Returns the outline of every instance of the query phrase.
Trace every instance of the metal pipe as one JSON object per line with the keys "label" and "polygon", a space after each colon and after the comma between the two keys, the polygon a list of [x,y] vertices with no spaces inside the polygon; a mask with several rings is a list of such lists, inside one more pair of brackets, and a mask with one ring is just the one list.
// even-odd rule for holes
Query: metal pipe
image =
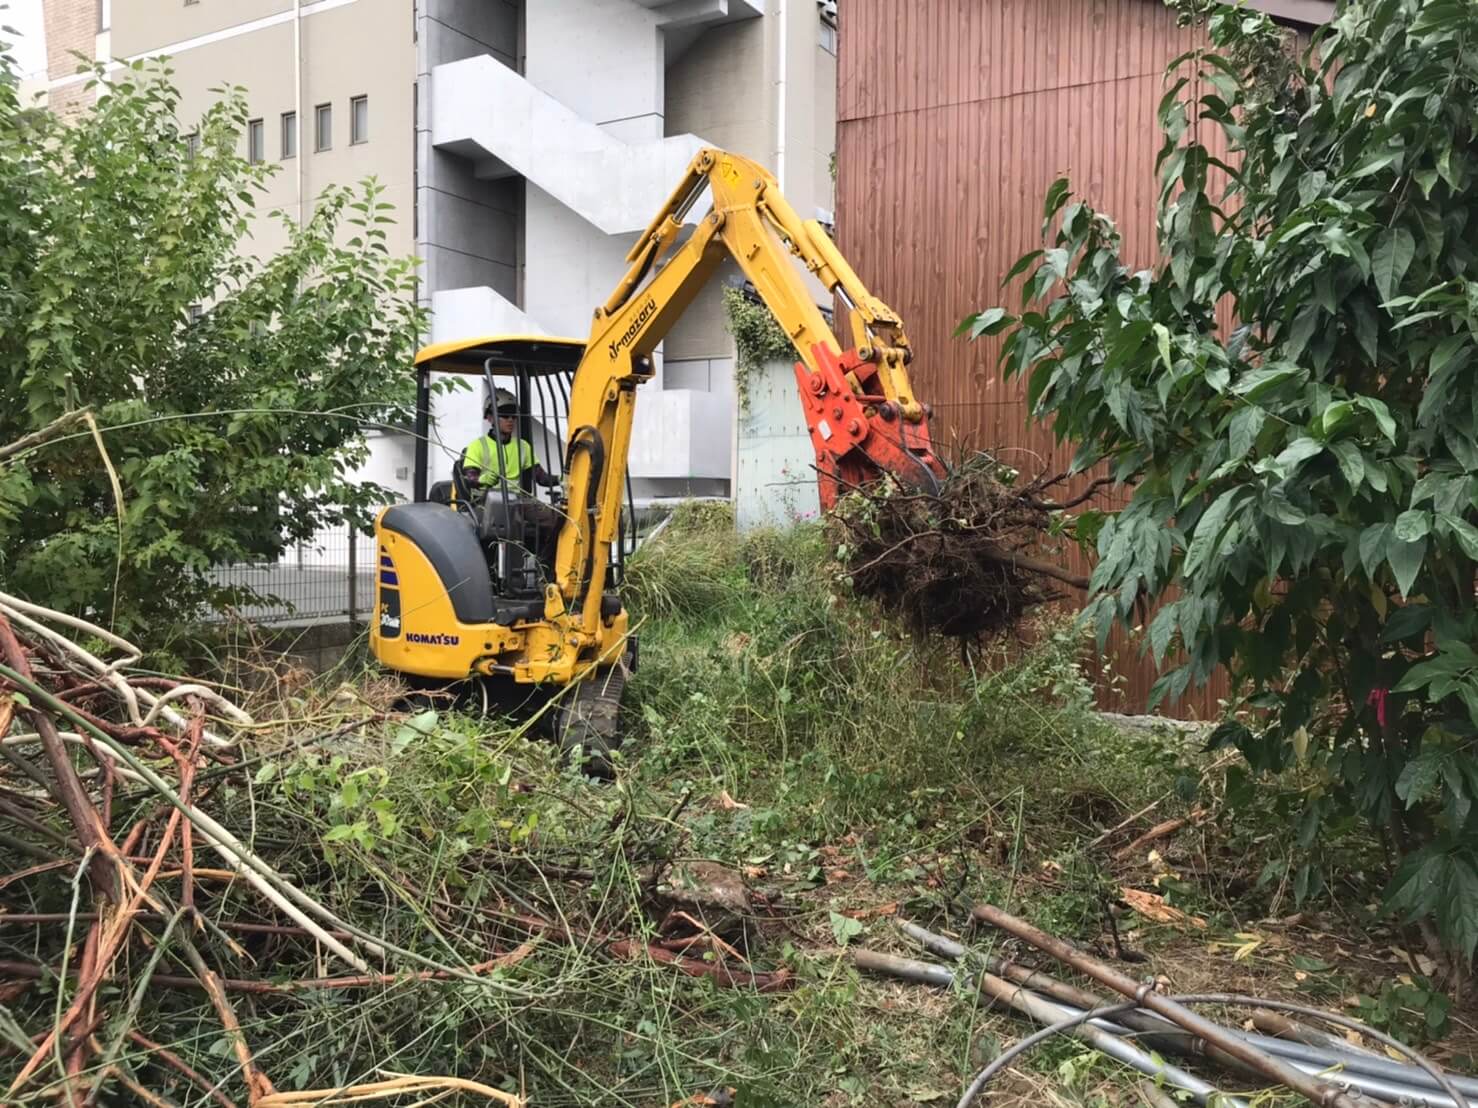
{"label": "metal pipe", "polygon": [[[1474,1101],[1467,1099],[1457,1102],[1439,1090],[1434,1080],[1418,1068],[1390,1061],[1388,1071],[1378,1072],[1355,1068],[1358,1062],[1382,1061],[1377,1058],[1357,1058],[1353,1056],[1319,1057],[1320,1052],[1303,1045],[1239,1032],[1228,1030],[1285,1059],[1295,1068],[1312,1076],[1316,1075],[1366,1095],[1382,1099],[1394,1099],[1403,1104],[1452,1107],[1456,1102],[1461,1108],[1478,1108]],[[1154,1041],[1158,1048],[1168,1053],[1186,1053],[1189,1046],[1184,1032],[1177,1031],[1162,1042],[1157,1034],[1140,1032],[1126,1026],[1137,1013],[1129,1011],[1112,1021],[1100,1019],[1091,1020],[1089,1025],[1125,1037],[1139,1035],[1142,1042]],[[1064,1004],[1064,1016],[1074,1009]],[[1215,1060],[1227,1064],[1225,1059],[1210,1055]],[[1238,1064],[1235,1068],[1240,1071],[1246,1068]]]}
{"label": "metal pipe", "polygon": [[1102,1006],[1102,999],[1044,973],[1005,959],[970,950],[958,942],[928,930],[912,922],[900,920],[896,924],[901,931],[932,953],[957,961],[968,955],[976,956],[987,970],[1018,985],[1032,989],[1054,1000],[1077,1008],[1086,1009]]}
{"label": "metal pipe", "polygon": [[976,918],[1015,936],[1060,960],[1082,973],[1217,1046],[1233,1057],[1256,1069],[1266,1077],[1291,1089],[1324,1108],[1357,1108],[1350,1097],[1334,1086],[1312,1079],[1309,1075],[1233,1036],[1207,1019],[1154,991],[1154,981],[1141,983],[1084,954],[1062,940],[1045,933],[1026,922],[988,904],[978,904],[972,912]]}
{"label": "metal pipe", "polygon": [[[1103,1053],[1149,1076],[1156,1077],[1191,1093],[1198,1103],[1212,1102],[1232,1108],[1247,1108],[1244,1102],[1224,1094],[1205,1081],[1175,1066],[1157,1060],[1123,1039],[1083,1020],[1069,1031]],[[991,973],[981,975],[979,990],[989,1000],[998,1002],[1042,1023],[1051,1023],[1077,1011],[1048,1001]],[[948,987],[955,979],[954,972],[944,967],[854,947],[851,953],[854,963],[860,968],[922,983]]]}
{"label": "metal pipe", "polygon": [[[1070,1032],[1094,1020],[1115,1018],[1138,1007],[1137,1000],[1099,1008],[1067,1017],[1036,1032],[1008,1048],[976,1075],[957,1103],[957,1108],[969,1108],[992,1078],[1018,1057],[1047,1039],[1065,1032]],[[1184,1003],[1202,999],[1196,996],[1178,996],[1170,998]]]}
{"label": "metal pipe", "polygon": [[[992,906],[981,904],[974,909],[975,918],[990,922],[1000,919],[1002,928],[1087,974],[1122,992],[1124,986],[1146,1007],[1225,1049],[1229,1041],[1235,1048],[1226,1052],[1240,1059],[1245,1055],[1259,1060],[1259,1072],[1272,1076],[1264,1066],[1295,1075],[1302,1086],[1310,1086],[1304,1075],[1192,1012],[1154,992],[1152,982],[1141,985],[1065,943]],[[1404,1043],[1357,1020],[1304,1005],[1237,994],[1220,994],[1217,998],[1197,1002],[1265,1009],[1308,1016],[1355,1031],[1403,1053],[1428,1074],[1453,1102],[1461,1104],[1464,1099],[1447,1074],[1426,1057]],[[1316,1103],[1348,1108],[1348,1098],[1335,1094]],[[1290,1088],[1303,1093],[1303,1087],[1290,1084]],[[1200,1028],[1210,1029],[1211,1035],[1204,1034]],[[1280,1075],[1275,1079],[1287,1084]]]}
{"label": "metal pipe", "polygon": [[[1088,1042],[1101,1052],[1147,1075],[1156,1077],[1191,1093],[1198,1103],[1213,1104],[1221,1108],[1246,1108],[1246,1101],[1226,1094],[1194,1074],[1154,1058],[1122,1038],[1090,1022],[1080,1026],[1072,1033]],[[981,976],[980,988],[986,993],[1039,1023],[1046,1024],[1074,1015],[1079,1010],[1046,1000],[1032,992],[987,972]]]}
{"label": "metal pipe", "polygon": [[[1305,1063],[1319,1070],[1336,1068],[1368,1074],[1392,1082],[1414,1086],[1415,1090],[1441,1088],[1433,1077],[1414,1065],[1396,1062],[1368,1052],[1332,1047],[1322,1048],[1227,1027],[1226,1031],[1272,1054],[1296,1063]],[[974,954],[989,970],[1072,1008],[1083,1010],[1104,1006],[1104,999],[1072,987],[1046,974],[972,950],[955,941],[907,921],[897,921],[899,929],[935,954],[957,960]],[[1109,1033],[1137,1035],[1157,1049],[1170,1052],[1198,1054],[1241,1073],[1253,1072],[1250,1067],[1150,1012],[1131,1012],[1120,1018],[1119,1024],[1096,1023]],[[1283,1015],[1263,1010],[1261,1024],[1297,1032],[1312,1039],[1344,1043],[1330,1034],[1299,1026]],[[1478,1095],[1478,1079],[1452,1076],[1453,1085],[1466,1096]]]}
{"label": "metal pipe", "polygon": [[[1301,1044],[1227,1030],[1289,1060],[1293,1067],[1310,1076],[1319,1076],[1371,1096],[1438,1108],[1475,1108],[1469,1100],[1456,1101],[1439,1091],[1435,1080],[1417,1068],[1378,1058],[1336,1054]],[[1180,1053],[1199,1053],[1193,1048],[1199,1042],[1169,1023],[1152,1016],[1148,1032],[1135,1016],[1143,1014],[1128,1010],[1117,1016],[1115,1023],[1101,1018],[1090,1019],[1085,1026],[1121,1041],[1125,1035],[1145,1034],[1164,1049]],[[1003,1002],[1044,1023],[1043,1012],[1054,1022],[1105,1006],[1098,1003],[1082,1010],[1069,1004],[1056,1004],[988,973],[980,986],[987,999]],[[853,956],[858,967],[937,987],[952,987],[957,975],[947,967],[860,949]],[[936,950],[966,952],[966,948],[915,926],[913,930],[929,936],[929,945]],[[1478,1087],[1478,1079],[1454,1077],[1453,1081],[1466,1094]],[[1155,1025],[1163,1026],[1165,1032],[1156,1032]],[[1226,1057],[1216,1058],[1226,1064]]]}
{"label": "metal pipe", "polygon": [[1286,1041],[1292,1041],[1323,1050],[1381,1058],[1377,1053],[1329,1033],[1296,1021],[1283,1014],[1264,1009],[1255,1009],[1250,1014],[1250,1019],[1263,1035]]}
{"label": "metal pipe", "polygon": [[357,526],[351,518],[347,523],[348,536],[347,621],[352,625],[357,621]]}
{"label": "metal pipe", "polygon": [[[1284,1057],[1297,1066],[1311,1065],[1328,1069],[1338,1067],[1346,1072],[1363,1074],[1419,1089],[1438,1091],[1440,1087],[1436,1080],[1418,1067],[1371,1055],[1360,1055],[1322,1050],[1302,1044],[1241,1031],[1241,1036],[1271,1053]],[[1454,1088],[1467,1098],[1478,1097],[1478,1079],[1456,1075],[1447,1075]],[[1444,1094],[1443,1101],[1452,1099]]]}
{"label": "metal pipe", "polygon": [[918,983],[947,988],[953,985],[956,975],[954,971],[946,967],[861,948],[852,948],[850,952],[854,962],[859,968]]}
{"label": "metal pipe", "polygon": [[[1302,1045],[1239,1032],[1228,1027],[1229,1032],[1286,1059],[1293,1067],[1307,1074],[1320,1077],[1363,1094],[1382,1099],[1395,1099],[1404,1104],[1453,1106],[1456,1102],[1461,1108],[1478,1108],[1471,1100],[1456,1101],[1439,1090],[1434,1080],[1419,1069],[1390,1061],[1390,1071],[1378,1072],[1355,1068],[1358,1061],[1368,1062],[1379,1059],[1357,1059],[1353,1056],[1317,1057],[1318,1052]],[[1185,1041],[1183,1032],[1176,1032],[1182,1041],[1174,1041],[1175,1036],[1163,1037],[1125,1027],[1137,1013],[1131,1012],[1117,1018],[1119,1022],[1092,1020],[1091,1025],[1121,1036],[1139,1035],[1142,1042],[1152,1042],[1166,1053],[1185,1053],[1191,1044]],[[1213,1049],[1205,1052],[1208,1058],[1225,1066],[1229,1064],[1226,1058],[1218,1055]],[[1232,1064],[1236,1071],[1246,1070],[1241,1064]],[[1294,1051],[1307,1052],[1302,1057]]]}
{"label": "metal pipe", "polygon": [[[982,960],[987,969],[1021,986],[1032,989],[1068,1007],[1078,1010],[1090,1010],[1109,1003],[1101,997],[1061,981],[1047,973],[968,949],[961,944],[906,921],[899,921],[900,928],[928,949],[945,957],[959,958],[969,953]],[[1147,1011],[1137,1010],[1125,1014],[1116,1025],[1095,1021],[1102,1029],[1114,1034],[1137,1036],[1139,1040],[1162,1052],[1203,1057],[1238,1074],[1258,1079],[1263,1076],[1257,1070],[1218,1049],[1202,1039]]]}
{"label": "metal pipe", "polygon": [[1294,1067],[1311,1076],[1318,1076],[1325,1080],[1344,1083],[1350,1088],[1372,1097],[1405,1105],[1420,1106],[1424,1108],[1474,1108],[1474,1102],[1464,1099],[1455,1100],[1443,1092],[1428,1088],[1418,1088],[1364,1073],[1342,1072],[1331,1075],[1331,1067],[1303,1062],[1291,1062]]}

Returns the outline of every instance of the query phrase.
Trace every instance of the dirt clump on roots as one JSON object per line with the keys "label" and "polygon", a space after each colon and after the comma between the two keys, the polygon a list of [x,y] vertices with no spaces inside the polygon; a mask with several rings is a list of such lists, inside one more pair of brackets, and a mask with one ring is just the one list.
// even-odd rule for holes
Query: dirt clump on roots
{"label": "dirt clump on roots", "polygon": [[958,463],[933,493],[905,489],[891,478],[870,489],[851,491],[829,518],[838,559],[854,593],[871,599],[915,636],[983,640],[1015,629],[1036,608],[1087,587],[1087,579],[1053,564],[1045,548],[1062,511],[1087,497],[1061,504],[1046,494],[1065,477],[1043,475],[1022,483],[1014,472],[983,452]]}

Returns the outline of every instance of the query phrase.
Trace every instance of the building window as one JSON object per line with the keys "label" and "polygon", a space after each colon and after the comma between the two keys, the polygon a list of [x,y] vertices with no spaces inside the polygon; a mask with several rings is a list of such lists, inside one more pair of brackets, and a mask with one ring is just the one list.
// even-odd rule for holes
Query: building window
{"label": "building window", "polygon": [[259,164],[265,160],[265,144],[264,121],[259,119],[249,121],[247,131],[247,153],[248,161],[253,164]]}
{"label": "building window", "polygon": [[351,144],[359,144],[367,141],[369,129],[368,102],[367,96],[358,96],[351,99]]}
{"label": "building window", "polygon": [[838,22],[838,9],[837,0],[818,0],[818,5],[820,18],[819,39],[820,46],[829,53],[835,56],[837,52]]}
{"label": "building window", "polygon": [[285,160],[293,158],[297,155],[297,121],[296,112],[287,112],[282,114],[280,140],[281,158]]}
{"label": "building window", "polygon": [[320,104],[315,109],[315,150],[320,152],[331,149],[332,143],[332,104]]}
{"label": "building window", "polygon": [[201,140],[198,132],[191,132],[185,136],[185,146],[187,158],[192,161],[199,151]]}
{"label": "building window", "polygon": [[188,319],[191,324],[198,322],[204,315],[204,310],[201,304],[193,303],[187,306],[187,313]]}

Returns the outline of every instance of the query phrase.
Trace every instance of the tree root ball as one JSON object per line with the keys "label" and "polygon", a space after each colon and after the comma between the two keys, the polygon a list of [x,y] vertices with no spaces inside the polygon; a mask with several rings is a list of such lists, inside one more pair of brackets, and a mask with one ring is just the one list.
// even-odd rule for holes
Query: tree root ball
{"label": "tree root ball", "polygon": [[904,489],[890,477],[876,486],[849,492],[828,519],[840,566],[854,593],[871,599],[915,636],[981,640],[1015,629],[1033,609],[1064,596],[1063,584],[1084,589],[1087,581],[1051,563],[1041,551],[1065,505],[1046,499],[1045,491],[1065,478],[1041,476],[1023,484],[1012,471],[984,453],[972,455],[953,468],[935,493]]}

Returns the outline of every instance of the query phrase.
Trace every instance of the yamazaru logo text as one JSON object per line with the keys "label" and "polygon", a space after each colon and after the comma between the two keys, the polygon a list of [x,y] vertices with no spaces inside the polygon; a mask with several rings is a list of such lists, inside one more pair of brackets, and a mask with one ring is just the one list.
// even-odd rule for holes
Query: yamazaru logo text
{"label": "yamazaru logo text", "polygon": [[650,299],[643,306],[635,319],[619,339],[609,344],[609,356],[614,359],[619,354],[620,350],[631,343],[657,309],[655,299]]}

